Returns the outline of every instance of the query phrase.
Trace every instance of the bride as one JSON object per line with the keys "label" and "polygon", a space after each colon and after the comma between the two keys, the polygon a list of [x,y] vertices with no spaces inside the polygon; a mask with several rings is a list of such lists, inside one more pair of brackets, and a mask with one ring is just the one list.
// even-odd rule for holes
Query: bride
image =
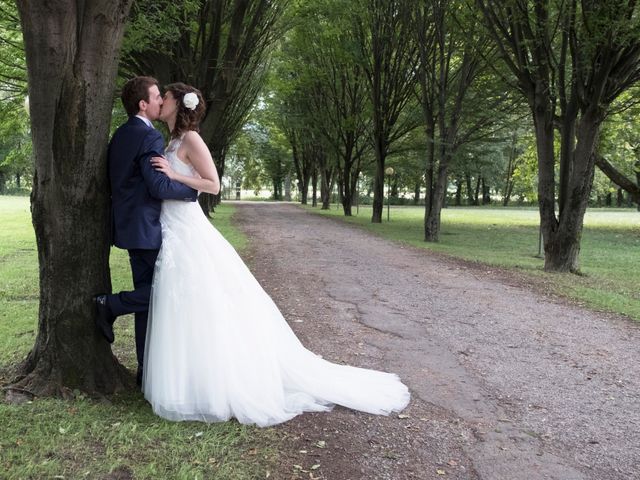
{"label": "bride", "polygon": [[[142,389],[156,414],[170,420],[225,421],[233,417],[242,423],[266,426],[281,423],[305,411],[328,411],[336,404],[374,414],[386,414],[406,408],[410,396],[407,387],[393,374],[330,363],[304,348],[266,292],[261,287],[233,248],[210,223],[197,203],[164,200],[161,213],[163,242],[155,268],[149,314]],[[219,190],[219,180],[209,151],[196,129],[206,110],[200,91],[181,83],[166,86],[160,119],[166,123],[171,133],[171,140],[166,150],[166,158],[153,158],[154,166],[170,177],[197,190],[214,193]]]}

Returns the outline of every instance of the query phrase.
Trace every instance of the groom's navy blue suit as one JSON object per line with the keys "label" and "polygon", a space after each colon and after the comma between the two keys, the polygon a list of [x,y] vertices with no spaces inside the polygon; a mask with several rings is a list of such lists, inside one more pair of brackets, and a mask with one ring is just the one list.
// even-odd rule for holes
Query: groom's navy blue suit
{"label": "groom's navy blue suit", "polygon": [[168,199],[191,201],[197,200],[197,191],[178,182],[173,181],[153,167],[150,162],[151,156],[164,156],[164,140],[161,134],[139,117],[131,116],[127,122],[118,128],[111,140],[108,150],[108,159],[112,206],[112,244],[120,248],[128,250],[133,277],[134,290],[108,295],[107,301],[113,315],[117,316],[135,312],[135,330],[137,358],[139,369],[143,363],[149,301],[154,267],[162,239],[160,220],[161,200]]}

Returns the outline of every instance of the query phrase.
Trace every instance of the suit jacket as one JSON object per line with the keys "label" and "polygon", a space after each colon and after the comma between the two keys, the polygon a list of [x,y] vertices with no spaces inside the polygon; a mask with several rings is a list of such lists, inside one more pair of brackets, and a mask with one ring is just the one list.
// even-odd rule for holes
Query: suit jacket
{"label": "suit jacket", "polygon": [[156,249],[160,248],[162,238],[160,220],[161,200],[168,199],[192,201],[197,200],[197,191],[178,182],[170,180],[166,175],[156,170],[150,163],[151,157],[164,155],[164,140],[160,132],[149,126],[139,118],[131,116],[128,121],[117,129],[109,144],[108,151],[108,164],[111,189],[112,211],[112,244],[124,249]]}

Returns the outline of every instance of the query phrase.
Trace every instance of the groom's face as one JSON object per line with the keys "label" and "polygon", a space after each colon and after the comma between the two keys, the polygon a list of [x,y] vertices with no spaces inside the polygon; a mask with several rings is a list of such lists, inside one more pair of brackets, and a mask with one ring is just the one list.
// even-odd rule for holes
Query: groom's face
{"label": "groom's face", "polygon": [[141,112],[150,120],[157,120],[159,116],[161,107],[163,102],[159,89],[156,85],[152,85],[154,86],[149,87],[149,101],[140,101]]}

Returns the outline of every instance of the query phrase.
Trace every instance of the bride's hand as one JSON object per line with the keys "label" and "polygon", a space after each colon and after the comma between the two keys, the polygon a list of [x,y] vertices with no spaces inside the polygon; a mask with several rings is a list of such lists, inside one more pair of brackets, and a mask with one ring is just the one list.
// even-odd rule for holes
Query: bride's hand
{"label": "bride's hand", "polygon": [[163,157],[152,157],[151,162],[154,168],[163,173],[171,179],[175,179],[175,173],[170,166],[168,161]]}

